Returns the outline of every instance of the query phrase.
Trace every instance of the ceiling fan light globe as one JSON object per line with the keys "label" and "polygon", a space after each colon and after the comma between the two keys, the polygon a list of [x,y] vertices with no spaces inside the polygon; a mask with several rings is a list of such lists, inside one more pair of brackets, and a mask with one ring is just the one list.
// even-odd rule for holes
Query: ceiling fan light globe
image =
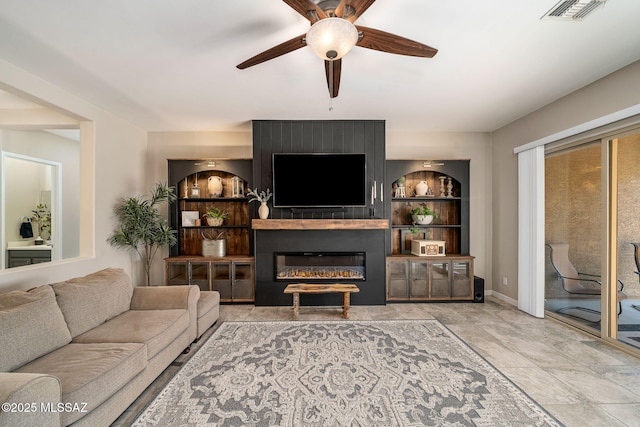
{"label": "ceiling fan light globe", "polygon": [[316,55],[324,60],[337,60],[344,56],[355,46],[358,41],[358,32],[355,26],[350,22],[344,19],[335,17],[320,20],[313,24],[306,36],[306,43]]}

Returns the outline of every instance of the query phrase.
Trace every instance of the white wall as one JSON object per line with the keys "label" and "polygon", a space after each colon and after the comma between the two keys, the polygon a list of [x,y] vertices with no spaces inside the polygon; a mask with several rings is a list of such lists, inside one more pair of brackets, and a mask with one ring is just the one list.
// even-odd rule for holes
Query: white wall
{"label": "white wall", "polygon": [[491,277],[491,172],[490,137],[488,133],[473,132],[457,133],[386,132],[386,159],[431,159],[435,160],[458,159],[470,159],[470,254],[476,257],[474,264],[476,275],[485,279],[485,290],[492,290]]}
{"label": "white wall", "polygon": [[145,192],[145,178],[147,135],[145,131],[62,89],[0,59],[0,84],[30,94],[82,119],[81,132],[81,204],[80,211],[81,235],[81,258],[0,271],[0,292],[16,289],[22,289],[86,274],[107,267],[121,267],[134,276],[134,282],[142,283],[142,270],[139,262],[133,262],[131,256],[126,252],[110,247],[106,241],[114,227],[112,210],[118,198]]}
{"label": "white wall", "polygon": [[[508,297],[517,300],[518,275],[517,262],[518,257],[517,242],[518,231],[517,194],[517,157],[513,152],[513,148],[640,103],[640,60],[607,76],[495,131],[492,135],[492,153],[493,175],[492,189],[493,199],[492,217],[493,223],[493,262],[492,269],[494,289]],[[508,286],[496,285],[501,282],[503,276],[508,278]]]}

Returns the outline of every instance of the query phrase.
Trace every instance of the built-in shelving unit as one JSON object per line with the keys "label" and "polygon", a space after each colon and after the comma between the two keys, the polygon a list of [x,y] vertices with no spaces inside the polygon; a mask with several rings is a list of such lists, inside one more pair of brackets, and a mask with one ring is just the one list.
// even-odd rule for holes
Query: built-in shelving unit
{"label": "built-in shelving unit", "polygon": [[[469,255],[469,162],[465,160],[432,161],[400,160],[389,160],[387,164],[387,177],[391,180],[388,186],[391,233],[389,255],[410,254],[411,239],[435,240],[444,241],[447,254]],[[411,210],[421,206],[426,206],[438,213],[438,218],[428,225],[414,224],[411,218]],[[429,188],[429,196],[416,196],[416,188],[420,182],[426,182]],[[403,180],[405,197],[396,197]]]}
{"label": "built-in shelving unit", "polygon": [[[469,255],[469,161],[461,160],[427,161],[413,160],[389,160],[387,164],[387,170],[390,220],[390,245],[386,265],[386,301],[474,301],[473,257]],[[415,239],[444,241],[446,256],[419,257],[411,254],[411,241]],[[426,225],[414,224],[411,217],[411,210],[421,206],[426,206],[438,214],[438,218]],[[418,183],[426,183],[429,189],[427,195],[417,195]]]}
{"label": "built-in shelving unit", "polygon": [[[169,222],[171,227],[177,230],[178,244],[170,249],[170,256],[165,260],[167,285],[192,284],[200,286],[202,290],[219,290],[222,302],[254,302],[254,265],[252,243],[251,221],[253,214],[247,196],[252,175],[252,160],[208,159],[191,159],[189,160],[169,160],[169,184],[175,187],[178,198],[169,208]],[[203,257],[202,241],[205,237],[209,239],[218,237],[226,239],[226,257]],[[211,226],[206,223],[205,213],[213,207],[229,214],[221,225]],[[211,194],[209,190],[209,178],[222,182],[222,194]],[[239,178],[242,191],[234,197],[233,190],[233,182]],[[194,219],[199,219],[200,225],[195,224]],[[198,194],[193,193],[196,186]]]}
{"label": "built-in shelving unit", "polygon": [[[178,227],[179,233],[179,255],[202,255],[201,242],[204,234],[212,238],[223,232],[227,241],[227,254],[232,255],[248,255],[250,251],[249,244],[249,231],[250,227],[248,207],[248,199],[244,197],[240,198],[224,198],[180,198],[177,202],[177,208],[180,214]],[[208,226],[203,216],[208,209],[216,207],[230,215],[222,224],[218,226]],[[183,225],[182,220],[182,212],[190,212],[197,212],[201,222],[200,226]]]}

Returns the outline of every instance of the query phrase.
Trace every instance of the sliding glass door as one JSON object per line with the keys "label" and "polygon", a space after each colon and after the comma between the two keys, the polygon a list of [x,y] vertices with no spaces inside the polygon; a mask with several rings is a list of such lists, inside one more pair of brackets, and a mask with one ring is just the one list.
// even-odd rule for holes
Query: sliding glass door
{"label": "sliding glass door", "polygon": [[603,247],[601,240],[602,220],[602,157],[600,140],[578,146],[547,154],[545,160],[545,241],[546,245],[545,292],[545,308],[548,314],[561,317],[586,329],[599,331],[602,313],[601,300],[601,262]]}
{"label": "sliding glass door", "polygon": [[637,130],[623,134],[604,136],[598,139],[556,148],[547,146],[545,158],[545,311],[547,315],[558,318],[577,327],[607,339],[612,339],[640,349],[640,167],[640,134]]}
{"label": "sliding glass door", "polygon": [[611,211],[612,231],[612,242],[611,265],[615,266],[612,276],[616,276],[616,288],[611,290],[611,311],[617,311],[611,322],[612,337],[640,349],[640,296],[639,267],[636,256],[640,256],[636,251],[636,245],[640,243],[640,167],[640,133],[627,134],[618,135],[608,140],[609,149],[611,154],[611,183],[612,207]]}

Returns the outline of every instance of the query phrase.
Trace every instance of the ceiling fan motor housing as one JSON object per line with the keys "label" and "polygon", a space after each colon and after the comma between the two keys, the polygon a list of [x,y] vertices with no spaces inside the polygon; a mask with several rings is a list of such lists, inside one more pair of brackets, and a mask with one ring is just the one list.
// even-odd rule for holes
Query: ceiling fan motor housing
{"label": "ceiling fan motor housing", "polygon": [[[321,0],[316,2],[317,6],[321,9],[330,17],[336,17],[335,10],[341,2],[338,0]],[[352,6],[347,4],[343,8],[342,13],[340,17],[342,18],[346,18],[355,14],[355,10]]]}

